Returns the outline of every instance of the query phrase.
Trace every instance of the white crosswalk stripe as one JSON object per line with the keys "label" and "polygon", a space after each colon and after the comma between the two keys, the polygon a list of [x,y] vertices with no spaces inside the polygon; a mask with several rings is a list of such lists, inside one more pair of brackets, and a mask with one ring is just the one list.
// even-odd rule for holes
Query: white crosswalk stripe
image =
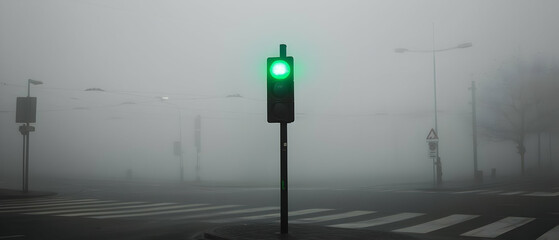
{"label": "white crosswalk stripe", "polygon": [[501,193],[498,195],[503,195],[507,196],[514,195],[518,195],[526,192],[522,191],[512,191],[514,192],[509,192]]}
{"label": "white crosswalk stripe", "polygon": [[526,224],[534,220],[534,218],[516,217],[507,217],[495,222],[476,229],[464,233],[460,236],[480,237],[491,238],[495,238],[500,235],[510,231],[516,228]]}
{"label": "white crosswalk stripe", "polygon": [[166,203],[162,203],[166,206],[148,207],[144,206],[143,208],[137,209],[116,210],[110,211],[98,211],[85,213],[67,214],[61,214],[56,216],[90,216],[109,215],[124,214],[141,213],[159,211],[163,211],[163,210],[167,211],[173,209],[188,208],[193,207],[204,206],[208,204],[189,204],[181,205]]}
{"label": "white crosswalk stripe", "polygon": [[37,198],[32,198],[30,199],[26,199],[8,200],[0,200],[0,206],[3,206],[12,204],[16,204],[16,205],[24,203],[35,203],[48,202],[60,200],[66,200],[68,199],[58,198],[41,198],[35,199]]}
{"label": "white crosswalk stripe", "polygon": [[394,230],[395,232],[418,233],[427,233],[447,227],[478,217],[479,215],[454,214],[449,216],[428,222],[421,224],[409,227]]}
{"label": "white crosswalk stripe", "polygon": [[453,194],[462,194],[477,193],[487,192],[489,190],[467,190],[469,191],[465,191],[453,192]]}
{"label": "white crosswalk stripe", "polygon": [[[63,205],[61,206],[48,207],[34,208],[23,208],[7,210],[0,210],[0,212],[23,212],[21,213],[36,211],[46,211],[44,214],[49,214],[52,212],[47,212],[49,211],[53,211],[52,214],[55,211],[75,211],[76,207],[76,205],[67,205]],[[115,206],[122,205],[133,204],[134,202],[120,202],[108,201],[106,202],[102,201],[98,201],[98,202],[79,204],[77,205],[81,208],[92,207]],[[135,202],[136,203],[142,203],[140,202]]]}
{"label": "white crosswalk stripe", "polygon": [[81,199],[79,200],[65,200],[57,201],[42,203],[20,204],[11,204],[8,206],[0,206],[0,210],[4,210],[22,208],[38,208],[42,207],[59,206],[74,204],[81,204],[91,202],[97,202],[101,200],[93,199]]}
{"label": "white crosswalk stripe", "polygon": [[545,197],[552,197],[559,196],[559,192],[535,192],[531,193],[522,195],[524,196],[528,196]]}
{"label": "white crosswalk stripe", "polygon": [[543,234],[543,235],[536,239],[537,240],[555,240],[559,239],[559,225],[558,225],[547,232]]}
{"label": "white crosswalk stripe", "polygon": [[400,221],[420,216],[424,215],[424,213],[412,213],[404,212],[406,213],[401,213],[383,217],[368,220],[355,222],[345,223],[341,224],[329,225],[330,227],[347,228],[361,228],[377,226]]}
{"label": "white crosswalk stripe", "polygon": [[328,215],[316,217],[290,221],[290,223],[296,223],[294,224],[305,223],[314,223],[328,221],[347,218],[359,216],[368,214],[375,213],[375,211],[350,211],[352,212],[347,212],[338,214]]}
{"label": "white crosswalk stripe", "polygon": [[[89,206],[91,207],[84,206],[79,207],[81,208],[64,209],[51,211],[29,212],[25,214],[34,214],[38,215],[45,214],[54,214],[60,216],[85,216],[93,214],[100,211],[117,210],[135,208],[155,207],[162,206],[172,205],[175,203],[161,203],[149,204],[141,202],[127,202],[123,203],[120,203],[120,205],[114,206]],[[123,204],[125,206],[119,206]],[[42,210],[48,210],[47,208]]]}
{"label": "white crosswalk stripe", "polygon": [[[99,219],[114,218],[132,217],[145,216],[158,215],[167,214],[172,214],[181,213],[194,212],[212,210],[227,208],[237,207],[241,205],[222,205],[220,206],[207,207],[199,208],[193,208],[176,210],[168,211],[146,212],[146,213],[124,214],[117,215],[95,216],[91,217],[94,218]],[[185,206],[187,205],[183,205],[183,207]]]}
{"label": "white crosswalk stripe", "polygon": [[489,195],[501,193],[504,191],[502,190],[488,190],[490,191],[481,192],[478,194],[485,195]]}
{"label": "white crosswalk stripe", "polygon": [[[288,212],[288,216],[297,216],[314,213],[333,210],[331,209],[306,209],[304,210],[292,211]],[[271,213],[273,214],[259,215],[255,216],[241,217],[241,219],[246,220],[257,220],[271,218],[278,218],[280,217],[280,213]]]}
{"label": "white crosswalk stripe", "polygon": [[169,219],[176,220],[186,219],[201,218],[205,218],[218,216],[229,215],[242,214],[260,212],[270,211],[275,210],[279,210],[279,207],[259,207],[257,208],[253,208],[237,210],[233,210],[229,211],[212,213],[205,214],[191,215],[176,217],[172,217]]}

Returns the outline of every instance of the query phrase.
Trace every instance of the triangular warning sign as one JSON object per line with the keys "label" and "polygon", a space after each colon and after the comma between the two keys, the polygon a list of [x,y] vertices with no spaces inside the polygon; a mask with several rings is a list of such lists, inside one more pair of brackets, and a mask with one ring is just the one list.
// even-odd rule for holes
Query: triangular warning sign
{"label": "triangular warning sign", "polygon": [[426,140],[431,141],[429,140],[434,141],[435,141],[439,139],[434,129],[431,129],[426,139]]}

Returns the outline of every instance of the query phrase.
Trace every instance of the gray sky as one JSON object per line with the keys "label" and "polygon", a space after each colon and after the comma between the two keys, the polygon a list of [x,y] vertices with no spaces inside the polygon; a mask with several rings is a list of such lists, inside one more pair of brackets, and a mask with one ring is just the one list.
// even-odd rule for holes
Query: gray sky
{"label": "gray sky", "polygon": [[[400,47],[427,51],[433,47],[433,26],[435,48],[446,48],[470,41],[474,47],[437,54],[438,107],[449,115],[441,117],[441,137],[464,135],[465,139],[447,145],[445,151],[468,144],[469,84],[474,79],[482,88],[484,83],[496,79],[503,67],[515,61],[542,58],[556,61],[559,54],[559,33],[557,29],[559,1],[486,0],[378,1],[166,1],[24,0],[2,0],[0,4],[0,115],[4,146],[18,146],[20,137],[13,119],[16,97],[26,95],[25,83],[30,77],[46,83],[32,88],[32,94],[39,97],[38,130],[39,139],[71,139],[73,145],[92,144],[87,140],[80,141],[80,134],[59,133],[69,127],[100,139],[98,148],[114,146],[104,142],[104,131],[118,132],[123,125],[114,124],[112,131],[108,121],[136,122],[136,126],[125,132],[139,139],[148,134],[136,130],[162,128],[161,138],[143,143],[147,146],[158,145],[166,155],[176,133],[177,109],[182,110],[186,144],[192,151],[191,130],[194,115],[202,114],[213,130],[208,137],[215,136],[211,143],[237,152],[239,162],[268,155],[276,150],[272,140],[264,147],[261,138],[277,138],[277,128],[265,122],[265,59],[279,54],[279,43],[288,44],[287,54],[295,57],[296,111],[301,114],[292,125],[293,137],[300,147],[294,146],[294,155],[307,159],[340,158],[349,152],[358,160],[354,166],[376,166],[369,161],[371,144],[379,146],[379,159],[402,159],[389,164],[405,166],[410,157],[423,159],[425,144],[422,140],[432,126],[433,64],[431,55],[423,53],[395,53],[394,49]],[[16,157],[19,151],[4,147],[0,154]],[[351,144],[347,152],[331,150],[345,143]],[[157,96],[170,96],[169,104],[158,103]],[[413,144],[409,154],[398,153],[394,146],[406,149]],[[82,91],[91,87],[103,88],[105,93]],[[242,94],[242,99],[224,98],[228,94]],[[370,118],[371,114],[385,113],[386,118]],[[239,141],[238,134],[246,145],[227,145]],[[116,106],[124,102],[135,102],[134,106]],[[303,169],[316,163],[301,162]],[[218,154],[212,157],[219,160],[228,154]],[[70,145],[63,141],[52,148]],[[95,120],[97,124],[85,124],[87,119]],[[52,151],[51,156],[56,159],[59,153]],[[457,131],[451,122],[460,124]],[[108,156],[91,157],[100,160]],[[407,142],[410,135],[415,143]],[[469,145],[462,151],[469,153]],[[159,155],[152,149],[154,157]]]}
{"label": "gray sky", "polygon": [[[98,87],[108,90],[136,91],[154,95],[158,93],[199,96],[220,96],[237,92],[247,97],[264,99],[264,58],[278,54],[278,43],[288,43],[288,54],[295,56],[297,64],[297,98],[309,97],[309,101],[298,101],[298,111],[330,112],[332,107],[339,111],[355,112],[360,110],[355,104],[364,102],[371,106],[371,111],[383,111],[387,103],[397,103],[400,96],[416,97],[425,101],[413,101],[421,107],[431,100],[422,96],[431,95],[429,82],[431,78],[432,64],[429,54],[394,54],[393,48],[428,49],[432,47],[432,27],[435,26],[435,48],[451,47],[464,42],[473,42],[473,48],[444,53],[438,57],[438,72],[441,98],[455,96],[442,89],[463,89],[472,79],[480,81],[492,75],[496,68],[513,58],[529,58],[535,55],[556,56],[559,51],[556,41],[558,36],[553,23],[558,21],[555,11],[559,4],[552,1],[235,1],[1,1],[1,58],[2,82],[19,83],[28,78],[38,78],[49,83],[43,87],[78,89]],[[319,103],[314,100],[323,98],[327,100]]]}

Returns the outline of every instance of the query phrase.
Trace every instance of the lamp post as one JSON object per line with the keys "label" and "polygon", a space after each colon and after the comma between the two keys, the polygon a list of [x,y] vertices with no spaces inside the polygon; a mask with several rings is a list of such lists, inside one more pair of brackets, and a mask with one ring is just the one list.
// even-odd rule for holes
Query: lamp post
{"label": "lamp post", "polygon": [[[179,137],[178,146],[175,146],[176,150],[174,151],[179,155],[180,161],[180,181],[183,182],[184,180],[184,165],[183,150],[182,125],[182,112],[178,106],[174,104],[168,102],[164,102],[171,105],[176,106],[178,113]],[[169,100],[169,97],[165,96],[161,96],[163,97],[159,97],[161,101],[165,101]]]}
{"label": "lamp post", "polygon": [[[169,102],[170,97],[166,96],[158,96],[157,99],[164,103],[169,104],[173,106],[177,109],[178,114],[179,136],[179,141],[175,142],[178,144],[175,147],[176,151],[175,151],[180,158],[180,181],[183,182],[184,180],[184,161],[182,147],[183,143],[182,130],[182,112],[179,106],[176,104]],[[201,150],[201,144],[199,140],[200,136],[200,117],[198,114],[196,122],[198,122],[196,125],[198,137],[197,146],[197,159],[196,174],[196,178],[199,182],[200,176],[199,171],[200,167],[199,158],[199,154]],[[225,96],[213,97],[211,98],[244,98],[241,94],[236,93],[234,94],[230,94]],[[108,92],[103,89],[95,87],[91,87],[93,88],[88,88],[83,91]],[[203,99],[205,98],[192,98],[187,100],[194,100]]]}
{"label": "lamp post", "polygon": [[[184,180],[184,163],[182,145],[183,145],[182,136],[182,113],[179,107],[176,105],[165,101],[169,100],[169,97],[165,96],[160,96],[162,97],[156,97],[160,100],[165,103],[172,105],[177,108],[178,114],[179,137],[179,141],[176,142],[179,143],[175,145],[175,151],[180,158],[180,181],[183,182]],[[88,88],[83,91],[89,91],[106,92],[105,90],[100,88],[94,87],[90,88]],[[130,103],[131,102],[126,102],[122,104]]]}
{"label": "lamp post", "polygon": [[[433,69],[433,76],[434,98],[434,120],[435,130],[436,134],[440,136],[438,129],[437,103],[437,94],[436,71],[436,53],[446,51],[457,49],[468,48],[473,46],[473,44],[469,42],[456,45],[456,46],[447,48],[435,49],[434,34],[433,30],[433,48],[430,50],[413,50],[405,48],[396,48],[394,51],[397,53],[404,53],[408,52],[417,53],[432,53]],[[439,154],[439,147],[437,147],[436,156],[436,160],[435,164],[437,168],[437,178],[436,183],[440,185],[442,182],[442,173],[441,162]]]}

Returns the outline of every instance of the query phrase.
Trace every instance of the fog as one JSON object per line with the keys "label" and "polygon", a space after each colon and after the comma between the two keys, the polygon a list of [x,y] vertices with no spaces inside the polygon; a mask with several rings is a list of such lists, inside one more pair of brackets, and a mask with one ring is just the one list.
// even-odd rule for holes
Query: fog
{"label": "fog", "polygon": [[[22,137],[15,122],[16,98],[27,95],[27,79],[41,80],[44,84],[31,86],[31,95],[38,98],[36,131],[30,134],[30,172],[32,188],[34,178],[47,177],[125,180],[129,168],[133,179],[145,181],[179,181],[180,158],[174,154],[173,142],[182,140],[185,181],[196,181],[195,117],[201,116],[200,179],[205,182],[274,185],[279,178],[279,125],[266,122],[266,57],[279,56],[279,44],[287,44],[287,54],[295,58],[295,122],[289,125],[289,175],[291,183],[297,185],[371,185],[383,182],[432,182],[433,168],[425,139],[434,122],[433,91],[433,56],[429,53],[395,53],[394,48],[424,50],[443,49],[470,42],[472,47],[436,53],[436,64],[439,143],[445,181],[473,178],[471,81],[476,81],[479,90],[499,85],[508,66],[518,61],[530,62],[545,58],[549,65],[558,66],[559,34],[556,30],[558,1],[477,1],[127,1],[63,0],[35,1],[6,0],[0,3],[0,184],[11,187],[21,186]],[[491,141],[480,136],[478,150],[479,168],[487,174],[495,167],[499,176],[519,175],[518,155],[512,143]],[[537,159],[534,136],[527,139],[527,168],[535,168]],[[543,161],[551,165],[546,141]],[[555,140],[552,156],[558,155]],[[104,91],[84,91],[95,87]]]}

